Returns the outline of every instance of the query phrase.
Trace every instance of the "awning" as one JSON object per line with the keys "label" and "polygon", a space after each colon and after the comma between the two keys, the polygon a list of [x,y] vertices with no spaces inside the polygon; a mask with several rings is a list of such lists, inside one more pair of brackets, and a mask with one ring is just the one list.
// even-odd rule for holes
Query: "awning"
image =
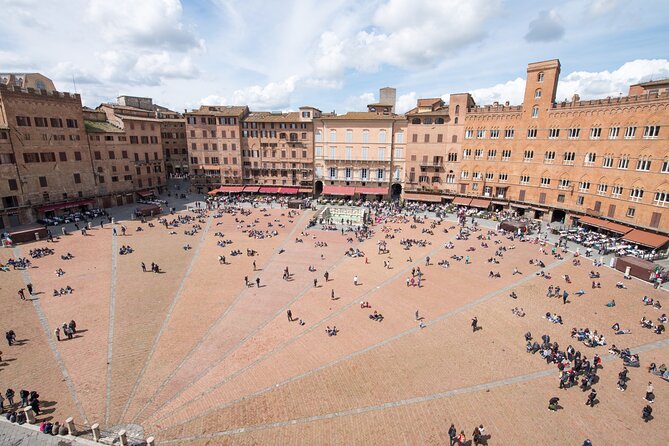
{"label": "awning", "polygon": [[437,195],[425,194],[406,194],[405,199],[409,200],[429,202],[440,203],[442,200],[441,196]]}
{"label": "awning", "polygon": [[242,186],[221,186],[218,190],[223,193],[238,193],[243,191],[244,187]]}
{"label": "awning", "polygon": [[220,191],[217,187],[217,189],[214,189],[208,192],[208,195],[215,195],[221,192]]}
{"label": "awning", "polygon": [[355,193],[357,194],[376,195],[385,195],[389,192],[387,188],[379,187],[356,187],[355,189]]}
{"label": "awning", "polygon": [[625,234],[631,231],[632,228],[620,224],[597,218],[589,216],[580,217],[579,222],[586,225],[600,228],[611,232],[615,232],[621,234]]}
{"label": "awning", "polygon": [[635,229],[622,237],[622,240],[650,248],[655,249],[661,248],[669,243],[669,237],[652,233],[645,231]]}
{"label": "awning", "polygon": [[493,205],[494,204],[503,205],[507,205],[508,203],[508,202],[501,200],[492,200]]}
{"label": "awning", "polygon": [[55,204],[36,208],[38,212],[47,212],[56,210],[76,207],[88,205],[95,205],[95,200],[90,199],[88,200],[82,200],[70,202]]}
{"label": "awning", "polygon": [[266,193],[271,194],[278,193],[280,188],[278,187],[260,187],[259,192],[262,193]]}
{"label": "awning", "polygon": [[296,195],[298,192],[298,188],[290,187],[283,187],[279,188],[279,193],[289,195]]}
{"label": "awning", "polygon": [[243,190],[243,192],[255,193],[259,192],[260,188],[259,186],[245,186]]}
{"label": "awning", "polygon": [[529,205],[521,204],[517,204],[513,203],[510,205],[516,208],[524,209],[528,209],[529,207]]}
{"label": "awning", "polygon": [[608,231],[615,232],[621,234],[626,234],[633,230],[632,229],[632,228],[616,223],[608,221],[607,220],[605,229],[610,230]]}
{"label": "awning", "polygon": [[457,197],[453,199],[452,204],[463,206],[469,206],[472,200],[471,198],[463,197]]}
{"label": "awning", "polygon": [[299,188],[299,192],[302,193],[312,193],[312,189],[310,188]]}
{"label": "awning", "polygon": [[145,197],[149,197],[155,195],[155,191],[153,190],[145,190],[141,191],[137,191],[136,193],[142,197],[147,198]]}
{"label": "awning", "polygon": [[348,186],[329,186],[325,185],[323,191],[323,195],[349,196],[353,196],[355,193],[355,188]]}
{"label": "awning", "polygon": [[469,206],[483,209],[487,209],[490,205],[491,204],[491,200],[473,198]]}

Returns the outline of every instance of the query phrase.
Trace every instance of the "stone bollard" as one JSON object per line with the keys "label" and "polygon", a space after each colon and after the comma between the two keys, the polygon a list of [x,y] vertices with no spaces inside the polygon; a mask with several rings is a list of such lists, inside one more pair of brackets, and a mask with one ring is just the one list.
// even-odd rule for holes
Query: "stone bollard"
{"label": "stone bollard", "polygon": [[121,446],[127,446],[128,444],[126,430],[122,430],[118,432],[119,437],[119,441]]}
{"label": "stone bollard", "polygon": [[112,225],[115,224],[115,219],[116,218],[112,217],[111,222]]}
{"label": "stone bollard", "polygon": [[99,425],[100,424],[96,423],[91,426],[94,442],[99,442],[101,437],[100,436],[100,432]]}
{"label": "stone bollard", "polygon": [[34,234],[36,242],[37,241],[41,240],[40,239],[39,232],[35,232]]}
{"label": "stone bollard", "polygon": [[92,229],[92,223],[90,220],[87,225],[87,229],[90,230]]}
{"label": "stone bollard", "polygon": [[35,416],[34,412],[31,407],[24,407],[23,410],[26,416],[26,420],[28,424],[35,424],[36,422]]}
{"label": "stone bollard", "polygon": [[153,436],[151,436],[147,438],[146,441],[147,446],[155,446],[155,440]]}
{"label": "stone bollard", "polygon": [[66,425],[68,433],[68,434],[73,436],[76,435],[76,431],[75,426],[73,421],[73,417],[70,417],[66,419]]}

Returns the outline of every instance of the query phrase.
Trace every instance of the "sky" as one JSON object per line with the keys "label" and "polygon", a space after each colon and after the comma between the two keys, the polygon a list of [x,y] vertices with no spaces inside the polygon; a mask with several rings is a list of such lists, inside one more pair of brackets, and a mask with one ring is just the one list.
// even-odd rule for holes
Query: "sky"
{"label": "sky", "polygon": [[509,101],[513,104],[521,103],[527,63],[558,58],[562,66],[557,99],[571,98],[577,92],[582,99],[626,95],[630,84],[669,77],[669,9],[665,0],[176,0],[0,0],[4,24],[0,33],[0,72],[39,72],[54,80],[57,90],[81,93],[84,104],[91,107],[114,100],[119,94],[152,97],[155,103],[180,111],[206,105],[249,105],[252,110],[295,110],[305,105],[339,113],[362,109],[378,99],[379,87],[397,87],[397,111],[402,113],[414,107],[418,98],[441,97],[447,100],[450,93],[471,92],[477,104]]}

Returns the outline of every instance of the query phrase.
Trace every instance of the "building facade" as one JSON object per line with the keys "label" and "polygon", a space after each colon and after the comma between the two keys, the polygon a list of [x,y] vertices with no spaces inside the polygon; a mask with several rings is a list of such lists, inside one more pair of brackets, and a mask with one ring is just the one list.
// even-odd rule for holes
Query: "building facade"
{"label": "building facade", "polygon": [[43,89],[21,88],[15,85],[0,83],[0,161],[3,173],[0,186],[2,197],[1,220],[4,227],[12,227],[32,222],[50,212],[66,208],[77,208],[95,204],[97,185],[91,166],[91,159],[85,131],[80,95]]}
{"label": "building facade", "polygon": [[243,178],[244,184],[292,186],[311,191],[313,187],[314,157],[313,138],[313,119],[320,117],[320,110],[310,107],[301,107],[298,112],[284,113],[253,112],[244,117],[241,126],[241,137]]}
{"label": "building facade", "polygon": [[524,103],[519,106],[493,104],[489,106],[469,106],[466,111],[458,194],[491,200],[494,207],[515,209],[533,217],[570,224],[584,215],[594,216],[642,228],[667,231],[669,227],[669,148],[667,144],[669,108],[669,82],[654,82],[632,86],[628,96],[583,101],[576,95],[569,101],[555,102],[561,63],[556,60],[528,64]]}
{"label": "building facade", "polygon": [[249,109],[245,106],[202,106],[185,114],[187,139],[189,159],[189,173],[191,180],[191,189],[199,193],[203,193],[225,184],[236,185],[243,185],[242,172],[241,133],[241,120],[248,115]]}

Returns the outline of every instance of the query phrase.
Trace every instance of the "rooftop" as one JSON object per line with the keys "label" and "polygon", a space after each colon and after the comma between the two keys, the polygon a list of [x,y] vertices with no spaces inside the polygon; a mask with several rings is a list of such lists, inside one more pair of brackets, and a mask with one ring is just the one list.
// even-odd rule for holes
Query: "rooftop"
{"label": "rooftop", "polygon": [[107,121],[100,121],[84,120],[85,130],[89,133],[124,133],[124,131],[118,127]]}
{"label": "rooftop", "polygon": [[324,114],[320,119],[335,120],[401,120],[406,119],[401,115],[394,115],[396,114],[388,115],[379,114],[372,112],[349,112],[342,115],[327,116]]}

